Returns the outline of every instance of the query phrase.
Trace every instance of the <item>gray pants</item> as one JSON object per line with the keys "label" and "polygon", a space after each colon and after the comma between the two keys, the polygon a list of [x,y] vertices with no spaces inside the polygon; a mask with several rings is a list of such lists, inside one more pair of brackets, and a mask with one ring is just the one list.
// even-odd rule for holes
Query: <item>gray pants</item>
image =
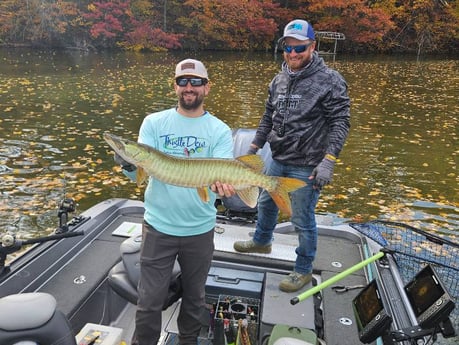
{"label": "gray pants", "polygon": [[156,345],[160,337],[162,321],[161,317],[163,304],[166,298],[171,275],[176,258],[180,264],[183,292],[181,306],[177,322],[179,331],[179,345],[196,345],[201,326],[202,312],[205,306],[205,286],[214,250],[214,229],[201,235],[185,237],[172,236],[164,234],[144,223],[143,230],[143,238],[141,250],[141,270],[138,288],[138,299],[136,317],[136,338],[138,345]]}

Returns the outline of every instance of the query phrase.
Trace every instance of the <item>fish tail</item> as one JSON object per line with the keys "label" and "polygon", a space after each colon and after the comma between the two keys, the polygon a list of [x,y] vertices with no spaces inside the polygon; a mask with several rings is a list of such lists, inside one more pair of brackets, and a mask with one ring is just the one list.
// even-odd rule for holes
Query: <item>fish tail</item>
{"label": "fish tail", "polygon": [[278,207],[281,212],[290,217],[292,213],[291,207],[291,203],[289,193],[294,191],[306,185],[306,182],[295,178],[283,177],[277,177],[278,182],[275,190],[269,192],[271,197]]}

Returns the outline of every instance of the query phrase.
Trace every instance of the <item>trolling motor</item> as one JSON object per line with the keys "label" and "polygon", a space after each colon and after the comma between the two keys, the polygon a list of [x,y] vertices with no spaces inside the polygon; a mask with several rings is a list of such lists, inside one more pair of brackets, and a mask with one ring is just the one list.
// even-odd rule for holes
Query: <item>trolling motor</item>
{"label": "trolling motor", "polygon": [[[5,265],[7,255],[19,251],[23,246],[31,244],[41,243],[54,240],[60,240],[60,239],[84,235],[84,231],[69,231],[68,214],[75,211],[76,207],[75,201],[73,199],[65,198],[60,204],[58,213],[59,221],[59,226],[52,235],[51,235],[24,240],[17,239],[15,234],[11,232],[6,233],[0,236],[0,277],[9,271],[9,267]],[[79,217],[71,224],[73,225],[84,222],[87,218]]]}

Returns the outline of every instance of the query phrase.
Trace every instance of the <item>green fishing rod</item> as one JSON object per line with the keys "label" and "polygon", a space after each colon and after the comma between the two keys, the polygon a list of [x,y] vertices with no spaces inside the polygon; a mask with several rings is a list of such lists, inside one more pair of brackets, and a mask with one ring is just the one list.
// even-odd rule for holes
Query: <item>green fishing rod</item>
{"label": "green fishing rod", "polygon": [[381,258],[385,255],[385,251],[381,251],[376,254],[355,265],[336,275],[332,277],[318,285],[310,289],[291,299],[290,302],[293,306],[294,305],[306,299],[325,288],[335,283],[356,271]]}

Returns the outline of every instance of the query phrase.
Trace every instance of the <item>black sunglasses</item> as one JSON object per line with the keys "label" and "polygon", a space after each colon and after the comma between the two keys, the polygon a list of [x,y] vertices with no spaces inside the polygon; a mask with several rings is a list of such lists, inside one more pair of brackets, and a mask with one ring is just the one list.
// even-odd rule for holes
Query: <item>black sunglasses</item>
{"label": "black sunglasses", "polygon": [[191,78],[179,77],[181,78],[176,78],[176,83],[178,86],[185,87],[188,83],[188,81],[191,85],[192,86],[201,86],[207,84],[208,80],[203,78]]}
{"label": "black sunglasses", "polygon": [[290,53],[294,50],[297,54],[305,52],[307,48],[313,44],[315,42],[313,41],[305,45],[292,46],[290,45],[284,45],[283,48],[286,53]]}

